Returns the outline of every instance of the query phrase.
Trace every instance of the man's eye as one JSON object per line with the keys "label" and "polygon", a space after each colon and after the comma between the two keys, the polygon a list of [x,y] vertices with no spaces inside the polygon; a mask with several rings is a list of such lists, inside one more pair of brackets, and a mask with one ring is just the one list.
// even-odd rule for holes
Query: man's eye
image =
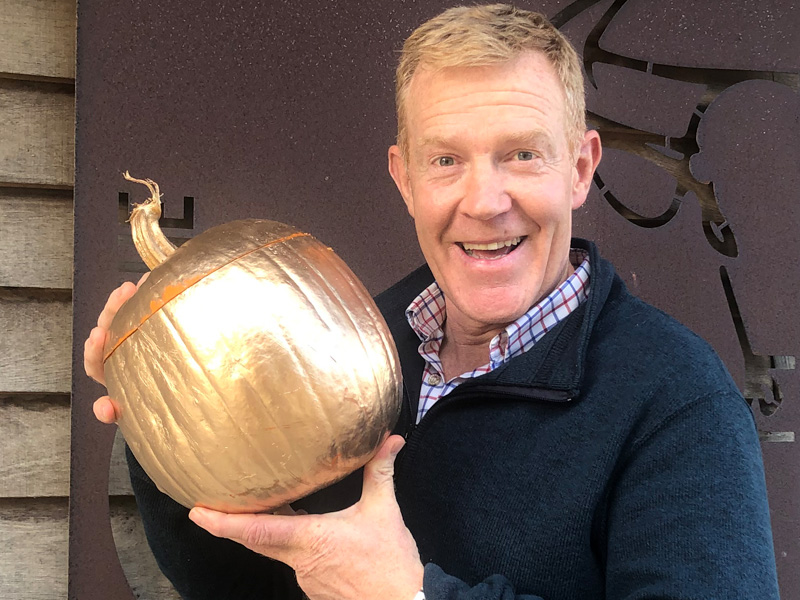
{"label": "man's eye", "polygon": [[533,152],[527,151],[519,151],[516,156],[518,160],[523,161],[528,161],[533,160],[534,156]]}
{"label": "man's eye", "polygon": [[452,157],[448,156],[442,156],[437,159],[437,165],[440,166],[444,167],[453,166],[454,164],[454,160]]}

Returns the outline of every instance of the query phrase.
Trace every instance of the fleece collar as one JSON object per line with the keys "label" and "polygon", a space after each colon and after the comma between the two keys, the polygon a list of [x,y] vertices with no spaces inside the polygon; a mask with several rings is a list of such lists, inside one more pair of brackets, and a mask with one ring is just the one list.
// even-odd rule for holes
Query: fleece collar
{"label": "fleece collar", "polygon": [[[589,341],[596,321],[607,299],[613,283],[619,281],[611,264],[602,258],[593,242],[573,237],[571,247],[585,249],[589,254],[592,271],[589,295],[584,303],[534,345],[530,350],[492,371],[463,384],[459,388],[488,384],[510,388],[522,388],[558,392],[552,398],[576,398],[580,393]],[[430,268],[424,265],[378,296],[376,300],[392,333],[400,356],[405,388],[412,405],[416,405],[424,363],[417,351],[419,339],[405,318],[405,309],[420,292],[434,281]],[[547,399],[548,394],[538,394],[543,399]]]}

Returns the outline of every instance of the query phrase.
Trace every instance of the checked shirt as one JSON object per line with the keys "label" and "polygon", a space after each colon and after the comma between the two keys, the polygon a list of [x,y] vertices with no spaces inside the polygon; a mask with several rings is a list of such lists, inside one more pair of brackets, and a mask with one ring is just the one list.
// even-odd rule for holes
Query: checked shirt
{"label": "checked shirt", "polygon": [[495,336],[489,343],[489,363],[445,381],[439,352],[444,335],[443,327],[446,315],[444,294],[435,281],[415,298],[406,310],[406,318],[421,340],[418,351],[425,361],[417,415],[417,424],[436,401],[449,393],[465,380],[490,372],[511,359],[527,351],[551,329],[580,305],[588,295],[591,270],[587,252],[574,248],[570,252],[570,261],[575,270],[561,285]]}

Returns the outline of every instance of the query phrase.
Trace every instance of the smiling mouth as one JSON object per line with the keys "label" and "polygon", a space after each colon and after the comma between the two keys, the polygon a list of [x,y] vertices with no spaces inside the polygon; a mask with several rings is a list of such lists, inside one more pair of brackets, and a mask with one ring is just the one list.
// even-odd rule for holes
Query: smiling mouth
{"label": "smiling mouth", "polygon": [[525,238],[525,236],[512,238],[508,240],[483,244],[460,242],[456,243],[469,257],[485,260],[497,260],[509,254],[515,250]]}

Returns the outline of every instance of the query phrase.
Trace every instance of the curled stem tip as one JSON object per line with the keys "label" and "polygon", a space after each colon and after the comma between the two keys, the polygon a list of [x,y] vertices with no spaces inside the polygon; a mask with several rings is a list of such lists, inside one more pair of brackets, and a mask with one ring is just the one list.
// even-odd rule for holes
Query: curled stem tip
{"label": "curled stem tip", "polygon": [[151,193],[150,201],[160,201],[161,196],[158,184],[154,181],[148,178],[146,179],[141,179],[135,178],[131,176],[127,169],[123,174],[124,178],[129,181],[145,185]]}

